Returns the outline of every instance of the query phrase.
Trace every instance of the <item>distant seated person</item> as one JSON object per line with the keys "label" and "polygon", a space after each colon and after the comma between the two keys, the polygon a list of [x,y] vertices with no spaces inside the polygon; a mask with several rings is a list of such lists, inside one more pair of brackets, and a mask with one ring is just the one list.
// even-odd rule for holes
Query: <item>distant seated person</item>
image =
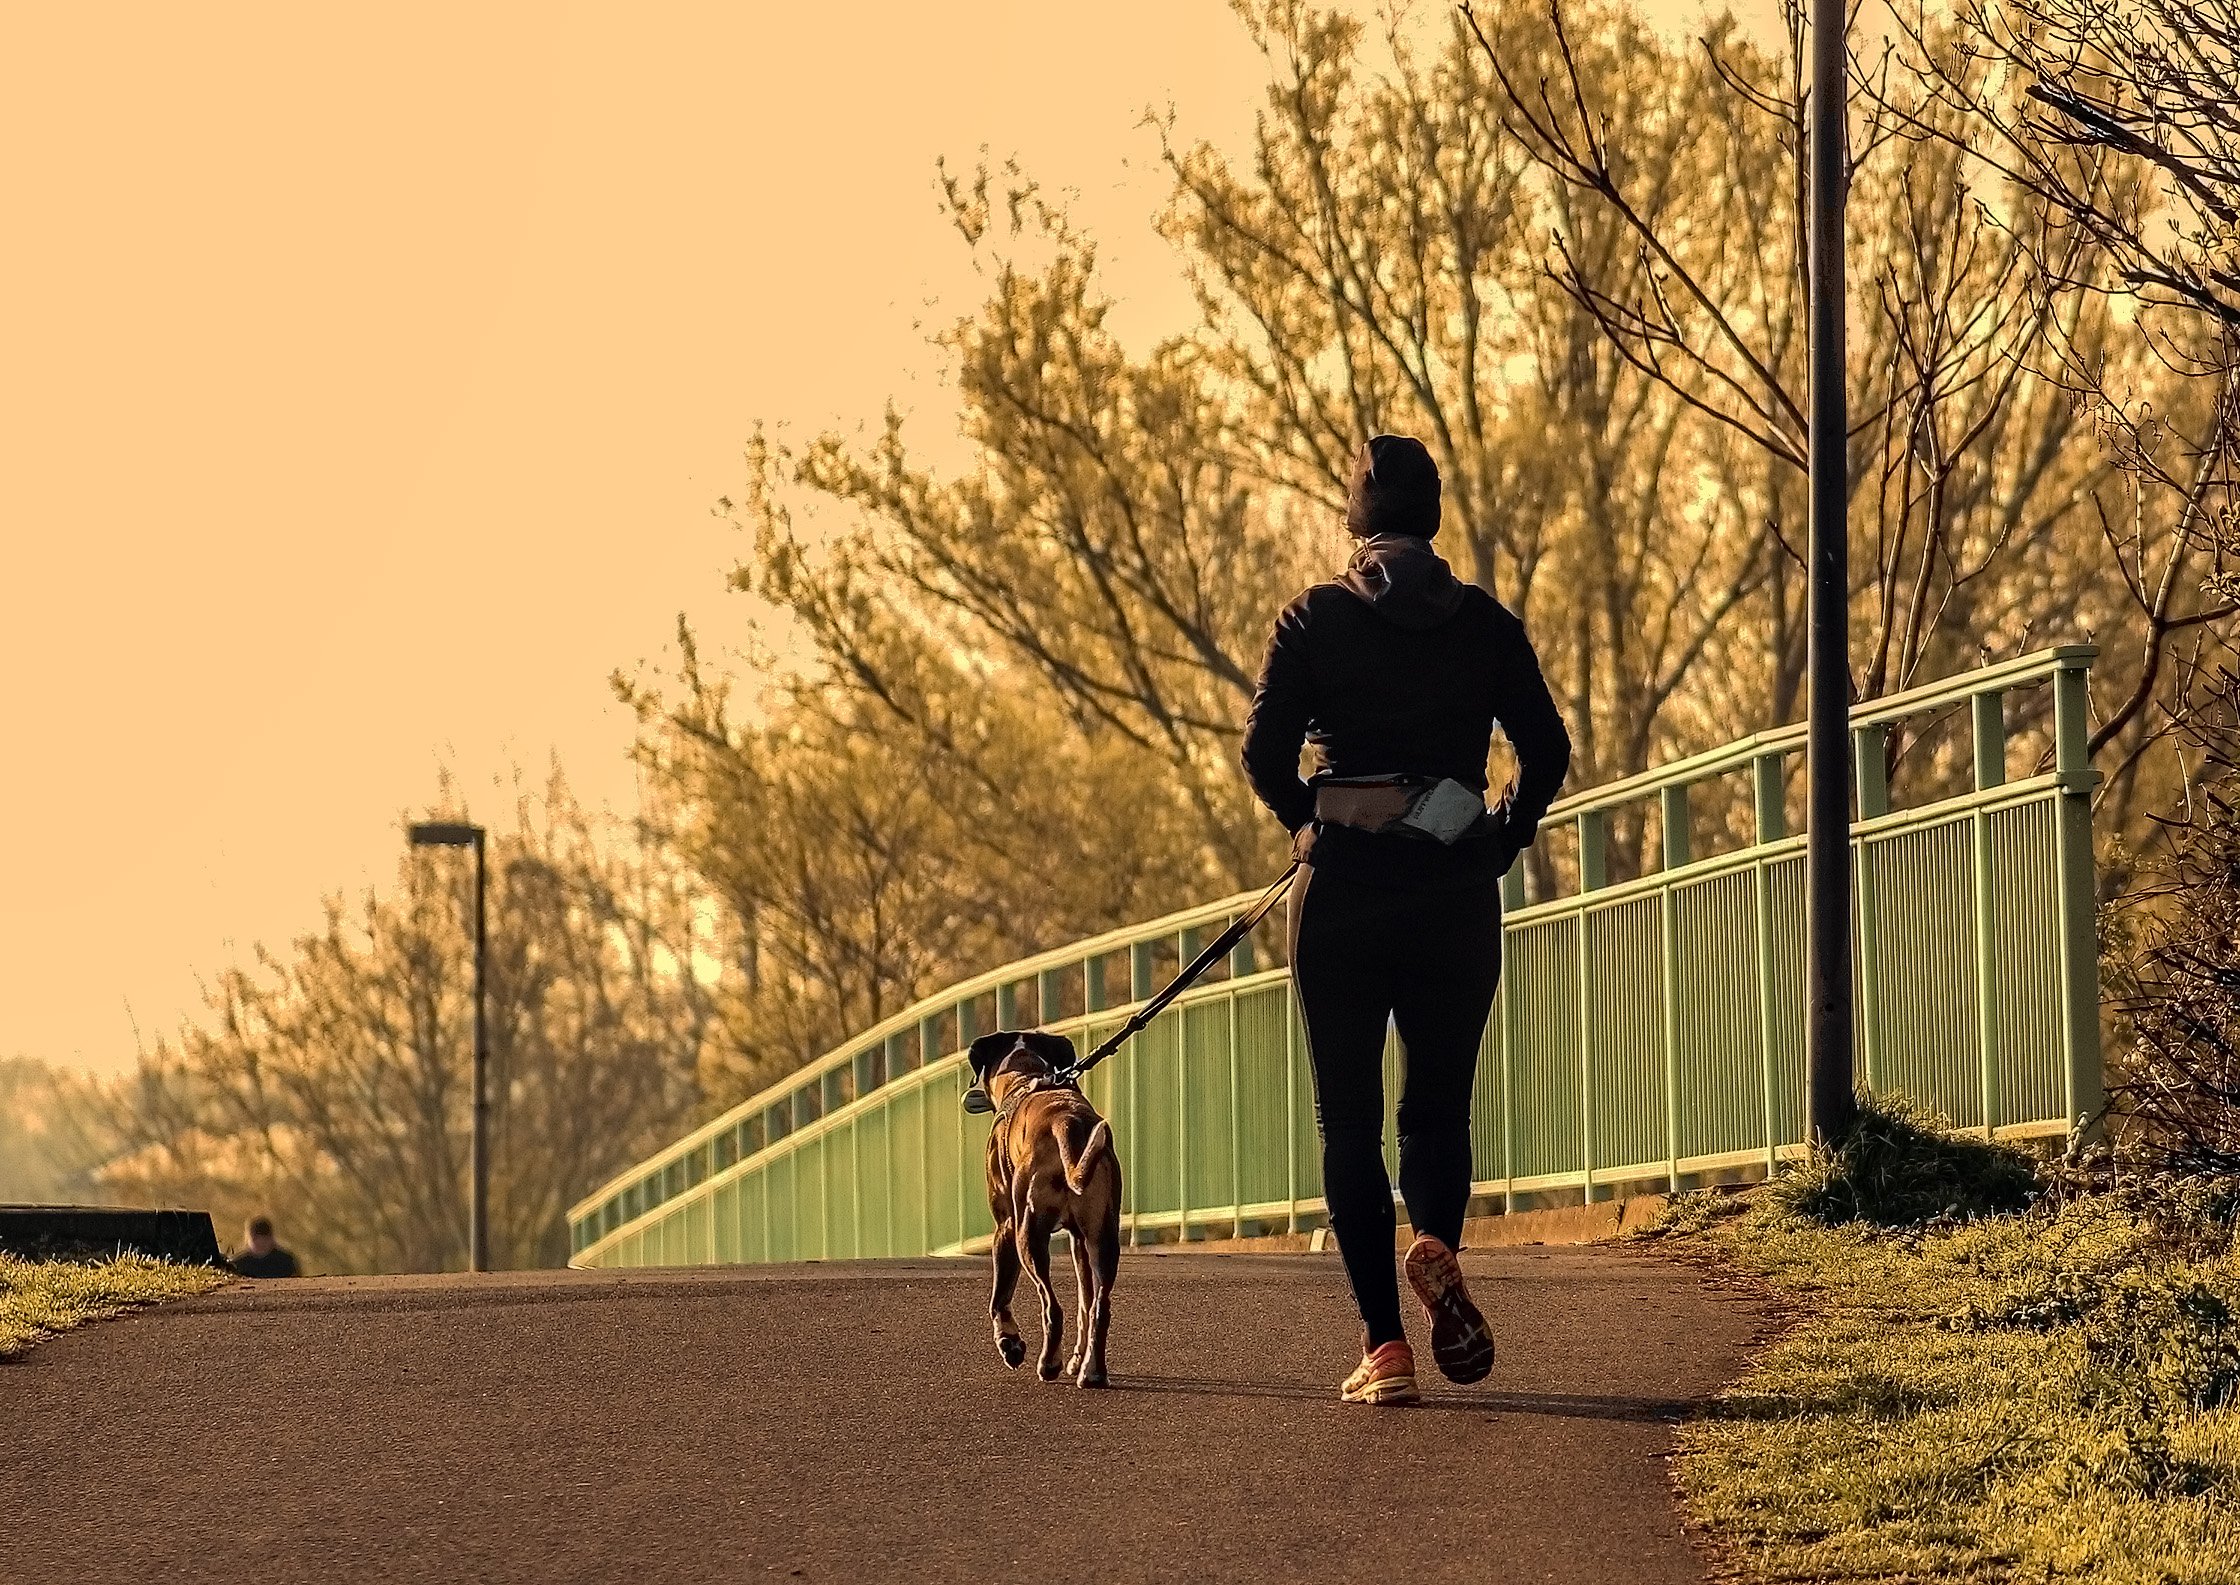
{"label": "distant seated person", "polygon": [[253,1278],[292,1278],[301,1275],[297,1257],[276,1242],[270,1218],[260,1215],[249,1220],[246,1225],[246,1247],[231,1260],[231,1269],[238,1275]]}

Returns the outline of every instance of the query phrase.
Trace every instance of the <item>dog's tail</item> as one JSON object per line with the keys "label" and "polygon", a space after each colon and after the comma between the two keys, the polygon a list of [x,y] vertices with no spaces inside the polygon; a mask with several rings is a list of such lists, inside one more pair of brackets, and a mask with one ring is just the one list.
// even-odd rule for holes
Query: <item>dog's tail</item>
{"label": "dog's tail", "polygon": [[1097,1120],[1078,1156],[1072,1154],[1072,1119],[1060,1120],[1057,1131],[1060,1159],[1068,1186],[1076,1195],[1086,1191],[1089,1175],[1101,1155],[1111,1148],[1111,1135],[1108,1123],[1102,1119]]}

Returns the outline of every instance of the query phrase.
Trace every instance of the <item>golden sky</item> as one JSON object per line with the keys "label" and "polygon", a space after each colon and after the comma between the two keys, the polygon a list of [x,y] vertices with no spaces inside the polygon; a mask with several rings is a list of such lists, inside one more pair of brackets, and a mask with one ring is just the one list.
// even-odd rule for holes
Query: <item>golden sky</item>
{"label": "golden sky", "polygon": [[758,418],[810,430],[872,416],[890,394],[940,417],[938,367],[924,334],[974,304],[969,260],[935,208],[933,162],[1015,154],[1046,183],[1070,188],[1139,332],[1176,320],[1185,305],[1149,219],[1161,193],[1141,112],[1173,100],[1188,131],[1239,145],[1261,94],[1262,64],[1220,0],[1136,0],[1124,7],[975,0],[844,5],[19,6],[0,50],[0,545],[0,734],[0,1049],[110,1070],[193,1007],[200,975],[316,923],[321,893],[389,879],[403,810],[424,804],[449,765],[487,818],[505,814],[491,778],[559,752],[580,792],[627,808],[629,722],[609,698],[607,673],[659,653],[681,607],[720,639],[743,615],[720,591],[733,550],[709,503],[739,481],[739,448]]}

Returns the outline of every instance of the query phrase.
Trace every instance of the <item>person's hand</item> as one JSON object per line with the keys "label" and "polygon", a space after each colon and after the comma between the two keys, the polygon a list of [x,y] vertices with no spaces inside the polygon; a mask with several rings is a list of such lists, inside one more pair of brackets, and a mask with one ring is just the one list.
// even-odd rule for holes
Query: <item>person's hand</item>
{"label": "person's hand", "polygon": [[1311,853],[1318,829],[1318,824],[1311,820],[1295,831],[1292,847],[1292,857],[1295,863],[1306,864],[1311,863]]}
{"label": "person's hand", "polygon": [[1496,844],[1496,873],[1504,876],[1513,868],[1525,845],[1518,842],[1512,832],[1505,810],[1489,811],[1489,820],[1493,826],[1489,839]]}

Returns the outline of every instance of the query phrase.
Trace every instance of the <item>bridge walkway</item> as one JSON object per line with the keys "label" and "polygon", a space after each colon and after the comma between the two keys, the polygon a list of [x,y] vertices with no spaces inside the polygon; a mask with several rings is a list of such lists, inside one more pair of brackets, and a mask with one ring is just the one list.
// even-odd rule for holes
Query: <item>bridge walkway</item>
{"label": "bridge walkway", "polygon": [[1618,1247],[1475,1250],[1467,1257],[1502,1351],[1490,1383],[1436,1392],[1421,1410],[1357,1410],[1332,1399],[1352,1341],[1335,1257],[1144,1253],[1123,1266],[1112,1351],[1117,1390],[1099,1395],[1003,1372],[986,1340],[981,1262],[937,1259],[723,1269],[602,1271],[246,1285],[54,1338],[0,1374],[11,1434],[0,1440],[0,1510],[15,1513],[3,1572],[22,1579],[619,1581],[1406,1580],[1662,1584],[1706,1577],[1670,1499],[1666,1458],[1675,1418],[1734,1373],[1764,1317],[1692,1269]]}

